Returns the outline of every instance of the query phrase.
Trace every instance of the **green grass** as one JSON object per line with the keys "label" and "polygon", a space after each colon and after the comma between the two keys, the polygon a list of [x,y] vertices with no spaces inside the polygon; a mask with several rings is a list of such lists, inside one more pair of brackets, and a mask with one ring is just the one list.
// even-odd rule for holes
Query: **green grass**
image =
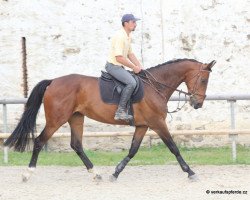
{"label": "green grass", "polygon": [[[179,148],[182,155],[188,164],[199,165],[220,165],[241,164],[245,164],[250,165],[250,147],[237,146],[237,161],[234,163],[231,156],[231,147],[207,148],[189,148],[181,147]],[[158,165],[173,164],[177,164],[175,157],[170,152],[164,145],[158,145],[150,148],[143,147],[139,149],[138,153],[136,155],[129,163],[129,165]],[[82,163],[78,156],[73,152],[64,153],[50,152],[44,152],[44,151],[40,153],[38,161],[38,165],[42,166],[50,165],[73,166],[82,166]],[[123,159],[127,154],[129,150],[118,152],[94,151],[86,150],[86,153],[94,165],[105,166],[115,165]],[[28,165],[31,157],[31,152],[20,153],[11,151],[9,154],[9,162],[7,166],[17,166]],[[5,166],[6,164],[3,163],[3,150],[0,153],[0,165]]]}

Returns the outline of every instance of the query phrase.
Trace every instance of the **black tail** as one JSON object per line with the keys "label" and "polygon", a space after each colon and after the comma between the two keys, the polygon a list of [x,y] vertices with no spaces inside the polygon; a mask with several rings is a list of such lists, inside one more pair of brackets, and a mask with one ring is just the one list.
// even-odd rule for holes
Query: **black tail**
{"label": "black tail", "polygon": [[36,118],[40,107],[42,103],[43,97],[47,86],[51,84],[52,80],[43,80],[36,85],[32,91],[25,106],[25,110],[17,126],[13,132],[10,136],[5,142],[4,145],[10,147],[14,146],[14,150],[22,152],[25,150],[31,132],[32,134],[32,138],[34,138],[34,134],[36,123]]}

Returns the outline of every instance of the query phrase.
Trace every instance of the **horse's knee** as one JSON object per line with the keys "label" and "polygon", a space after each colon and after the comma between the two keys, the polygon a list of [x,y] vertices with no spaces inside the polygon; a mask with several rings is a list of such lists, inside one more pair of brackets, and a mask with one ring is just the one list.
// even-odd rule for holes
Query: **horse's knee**
{"label": "horse's knee", "polygon": [[82,145],[78,142],[71,142],[70,145],[72,149],[76,152],[78,152],[82,151]]}
{"label": "horse's knee", "polygon": [[128,157],[131,159],[134,157],[138,150],[136,149],[131,149],[129,152]]}

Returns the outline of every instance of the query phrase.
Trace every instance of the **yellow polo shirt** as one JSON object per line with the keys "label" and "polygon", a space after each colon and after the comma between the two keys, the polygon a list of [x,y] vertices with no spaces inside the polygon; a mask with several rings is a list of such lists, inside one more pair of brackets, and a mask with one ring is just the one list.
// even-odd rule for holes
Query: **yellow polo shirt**
{"label": "yellow polo shirt", "polygon": [[113,64],[121,66],[122,64],[116,61],[116,56],[122,56],[126,58],[128,58],[128,56],[131,52],[132,54],[131,42],[131,38],[130,34],[129,37],[123,27],[122,29],[117,32],[113,37],[112,39],[111,48],[109,53],[108,62]]}

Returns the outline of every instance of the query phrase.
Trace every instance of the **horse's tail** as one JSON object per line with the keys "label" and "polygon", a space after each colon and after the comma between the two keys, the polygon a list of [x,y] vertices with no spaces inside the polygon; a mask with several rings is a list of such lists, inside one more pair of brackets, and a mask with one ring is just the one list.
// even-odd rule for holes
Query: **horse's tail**
{"label": "horse's tail", "polygon": [[34,134],[36,123],[36,118],[40,107],[42,103],[43,97],[47,86],[51,84],[52,80],[43,80],[36,85],[32,91],[26,103],[24,112],[17,126],[13,132],[10,136],[5,142],[4,145],[10,147],[14,146],[14,149],[17,151],[23,152],[25,149],[29,139],[30,133],[32,133],[32,137],[34,140]]}

